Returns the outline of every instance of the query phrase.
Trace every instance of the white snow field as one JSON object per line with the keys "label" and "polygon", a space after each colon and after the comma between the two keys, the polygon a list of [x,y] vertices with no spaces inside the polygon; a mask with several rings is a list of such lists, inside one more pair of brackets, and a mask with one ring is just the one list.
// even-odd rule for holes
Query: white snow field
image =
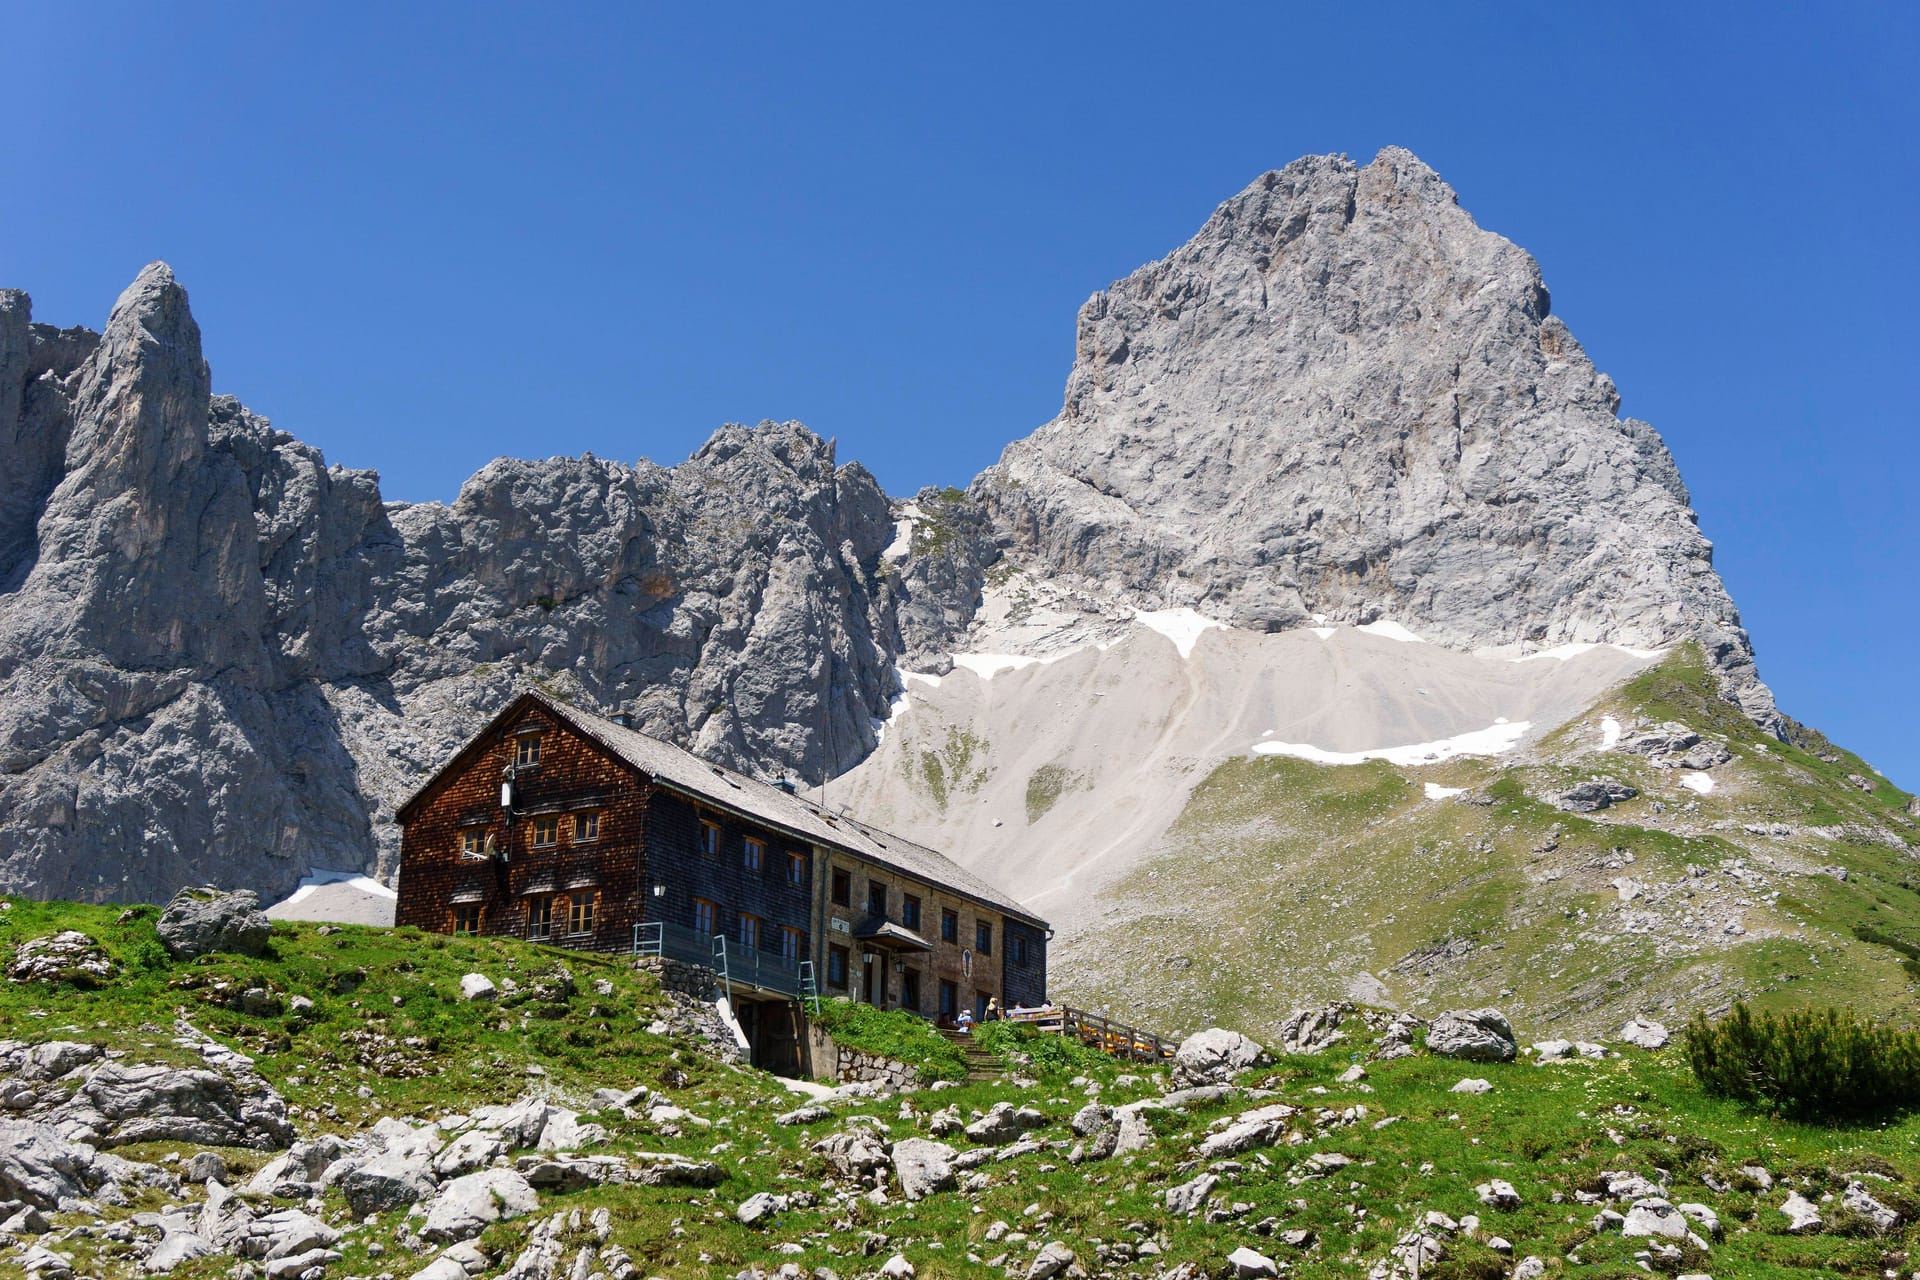
{"label": "white snow field", "polygon": [[[1229,628],[1188,609],[1099,616],[1031,606],[1033,590],[1018,608],[992,590],[971,644],[984,652],[955,655],[953,671],[937,678],[908,672],[905,692],[874,755],[830,785],[833,806],[942,850],[1069,930],[1098,887],[1130,868],[1178,818],[1194,786],[1223,761],[1251,753],[1292,755],[1335,764],[1378,758],[1409,769],[1466,754],[1496,756],[1516,750],[1590,707],[1607,688],[1649,665],[1656,654],[1603,646],[1564,646],[1551,661],[1517,662],[1508,654],[1476,656],[1425,642],[1400,624],[1381,622],[1363,628],[1329,625],[1271,634]],[[1058,796],[1029,824],[1028,782],[1047,766],[1037,797]],[[927,757],[940,761],[947,795],[943,809],[927,783]]]}
{"label": "white snow field", "polygon": [[396,892],[360,872],[314,870],[287,899],[267,907],[265,912],[270,918],[388,926],[394,924]]}

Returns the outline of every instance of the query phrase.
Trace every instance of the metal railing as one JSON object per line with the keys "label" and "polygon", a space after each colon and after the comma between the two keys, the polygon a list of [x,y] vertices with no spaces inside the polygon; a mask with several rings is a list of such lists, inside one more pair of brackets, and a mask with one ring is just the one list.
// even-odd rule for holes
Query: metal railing
{"label": "metal railing", "polygon": [[649,921],[635,925],[633,946],[635,955],[670,958],[719,972],[728,994],[734,986],[750,987],[798,999],[806,995],[805,971],[811,970],[807,962],[732,943],[721,933],[703,933],[692,928],[661,921]]}

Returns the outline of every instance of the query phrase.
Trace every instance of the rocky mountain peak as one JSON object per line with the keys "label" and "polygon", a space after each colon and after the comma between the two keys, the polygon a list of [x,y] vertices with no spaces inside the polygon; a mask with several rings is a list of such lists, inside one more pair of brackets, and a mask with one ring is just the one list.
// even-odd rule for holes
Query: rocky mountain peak
{"label": "rocky mountain peak", "polygon": [[1447,184],[1408,151],[1390,147],[1363,168],[1339,156],[1308,157],[1264,176],[1220,206],[1188,244],[1093,296],[1080,311],[1076,355],[1060,416],[1003,454],[972,486],[1016,557],[1152,607],[1190,606],[1241,626],[1277,631],[1319,618],[1360,623],[1391,616],[1431,640],[1465,648],[1532,648],[1587,641],[1655,648],[1698,636],[1717,657],[1732,693],[1762,718],[1773,709],[1670,454],[1650,425],[1617,417],[1619,393],[1555,316],[1536,261],[1509,241],[1476,225]]}

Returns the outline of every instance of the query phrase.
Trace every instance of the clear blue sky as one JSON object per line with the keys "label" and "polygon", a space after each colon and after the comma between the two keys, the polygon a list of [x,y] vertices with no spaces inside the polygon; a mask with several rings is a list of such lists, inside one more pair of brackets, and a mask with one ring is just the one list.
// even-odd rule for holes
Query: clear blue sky
{"label": "clear blue sky", "polygon": [[1451,181],[1474,216],[1539,257],[1558,312],[1674,450],[1780,702],[1911,786],[1920,785],[1916,679],[1915,407],[1920,28],[1912,5],[1079,6],[551,6],[33,5],[9,13],[9,108],[0,140],[0,284],[29,289],[40,320],[95,325],[143,262],[168,259],[192,292],[217,384],[341,463],[378,469],[390,499],[448,498],[489,457],[577,452],[678,461],[723,421],[800,418],[870,466],[892,493],[969,480],[1003,445],[1053,416],[1072,354],[1074,311],[1090,292],[1184,242],[1217,202],[1301,154],[1408,145]]}

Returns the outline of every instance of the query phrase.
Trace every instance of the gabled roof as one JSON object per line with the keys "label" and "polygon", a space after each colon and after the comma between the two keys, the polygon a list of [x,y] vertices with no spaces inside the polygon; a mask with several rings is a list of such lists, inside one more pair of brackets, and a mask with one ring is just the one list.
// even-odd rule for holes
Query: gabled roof
{"label": "gabled roof", "polygon": [[682,748],[530,689],[519,696],[399,810],[400,820],[495,727],[519,711],[524,703],[532,702],[631,767],[671,789],[731,810],[811,843],[837,848],[860,858],[937,885],[1044,929],[1047,922],[1006,894],[938,852],[852,818],[826,810],[780,788],[710,762]]}

